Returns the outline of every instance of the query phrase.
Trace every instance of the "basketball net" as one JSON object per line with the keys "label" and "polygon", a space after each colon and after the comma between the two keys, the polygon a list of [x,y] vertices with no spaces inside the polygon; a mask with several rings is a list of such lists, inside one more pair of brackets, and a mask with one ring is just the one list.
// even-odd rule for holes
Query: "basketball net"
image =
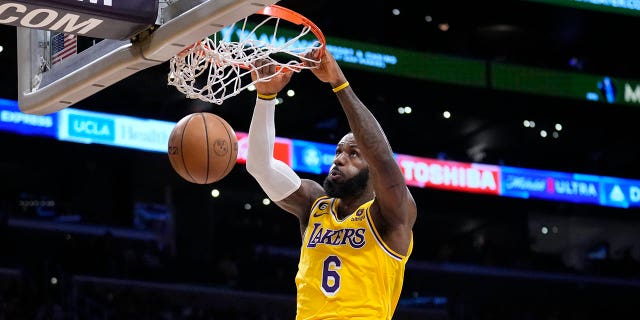
{"label": "basketball net", "polygon": [[[167,84],[174,86],[188,98],[202,100],[220,105],[226,99],[236,95],[259,81],[265,82],[284,72],[297,72],[312,68],[310,62],[318,62],[303,56],[311,50],[321,48],[327,44],[321,31],[310,21],[294,11],[275,5],[271,5],[250,16],[223,29],[219,32],[194,44],[170,59],[170,70]],[[266,66],[275,65],[276,73],[253,81],[250,73],[256,69],[255,62],[259,60],[267,61]],[[252,27],[252,21],[257,18],[259,22]]]}

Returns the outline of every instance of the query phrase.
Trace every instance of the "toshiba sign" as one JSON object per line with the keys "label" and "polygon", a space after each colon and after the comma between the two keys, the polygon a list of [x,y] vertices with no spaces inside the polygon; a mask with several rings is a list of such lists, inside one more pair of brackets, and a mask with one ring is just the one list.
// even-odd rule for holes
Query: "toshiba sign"
{"label": "toshiba sign", "polygon": [[88,1],[76,0],[56,0],[44,1],[40,0],[26,1],[0,1],[0,24],[4,24],[34,29],[48,30],[76,34],[84,36],[106,39],[127,39],[155,23],[158,11],[158,2],[154,0],[92,0]]}
{"label": "toshiba sign", "polygon": [[428,159],[404,155],[397,155],[397,161],[405,177],[407,184],[411,186],[443,189],[467,192],[499,195],[500,191],[499,178],[500,166],[485,165]]}

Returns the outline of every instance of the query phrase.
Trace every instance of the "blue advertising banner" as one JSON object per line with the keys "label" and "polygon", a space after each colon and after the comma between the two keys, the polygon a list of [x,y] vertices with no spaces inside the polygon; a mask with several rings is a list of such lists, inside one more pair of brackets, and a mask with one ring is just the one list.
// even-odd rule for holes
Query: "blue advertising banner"
{"label": "blue advertising banner", "polygon": [[298,140],[292,140],[293,149],[292,164],[292,168],[297,171],[318,174],[326,173],[328,172],[334,158],[336,147],[334,144],[328,144]]}
{"label": "blue advertising banner", "polygon": [[72,109],[67,109],[59,111],[59,127],[58,136],[59,140],[83,143],[97,143],[113,145],[115,138],[115,121],[112,115],[102,114],[91,112]]}
{"label": "blue advertising banner", "polygon": [[58,140],[82,143],[96,143],[135,149],[158,152],[167,152],[167,145],[171,131],[176,126],[174,122],[163,121],[86,111],[71,108],[67,108],[58,112],[59,116]]}
{"label": "blue advertising banner", "polygon": [[57,136],[57,114],[43,115],[34,115],[21,112],[18,106],[18,102],[14,100],[0,99],[0,131],[4,131],[16,133],[23,135],[44,136],[54,138]]}
{"label": "blue advertising banner", "polygon": [[594,204],[600,204],[600,176],[547,171],[501,166],[501,196],[542,199],[568,202]]}
{"label": "blue advertising banner", "polygon": [[640,181],[635,180],[607,177],[602,177],[601,182],[601,205],[624,208],[636,208],[640,207]]}

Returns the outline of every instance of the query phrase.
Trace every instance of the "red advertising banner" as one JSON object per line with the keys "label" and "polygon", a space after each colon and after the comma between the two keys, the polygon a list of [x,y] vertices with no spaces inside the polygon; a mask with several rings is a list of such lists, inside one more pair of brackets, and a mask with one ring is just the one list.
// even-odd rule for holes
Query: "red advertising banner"
{"label": "red advertising banner", "polygon": [[[292,141],[289,139],[276,137],[274,145],[274,158],[282,161],[288,165],[292,167],[292,156],[293,152],[292,148]],[[235,132],[238,140],[238,150],[237,163],[244,164],[246,163],[247,150],[248,144],[248,134],[243,132]]]}
{"label": "red advertising banner", "polygon": [[423,188],[434,188],[466,192],[499,195],[501,189],[500,184],[500,166],[437,160],[405,155],[397,155],[396,159],[404,175],[408,185]]}

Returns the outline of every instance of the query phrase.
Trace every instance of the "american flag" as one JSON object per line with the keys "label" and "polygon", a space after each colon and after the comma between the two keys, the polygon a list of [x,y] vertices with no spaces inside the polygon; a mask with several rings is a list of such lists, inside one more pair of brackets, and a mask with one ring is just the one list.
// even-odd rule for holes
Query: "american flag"
{"label": "american flag", "polygon": [[63,33],[58,33],[53,35],[51,39],[51,65],[58,63],[71,56],[77,54],[77,37],[75,34]]}

